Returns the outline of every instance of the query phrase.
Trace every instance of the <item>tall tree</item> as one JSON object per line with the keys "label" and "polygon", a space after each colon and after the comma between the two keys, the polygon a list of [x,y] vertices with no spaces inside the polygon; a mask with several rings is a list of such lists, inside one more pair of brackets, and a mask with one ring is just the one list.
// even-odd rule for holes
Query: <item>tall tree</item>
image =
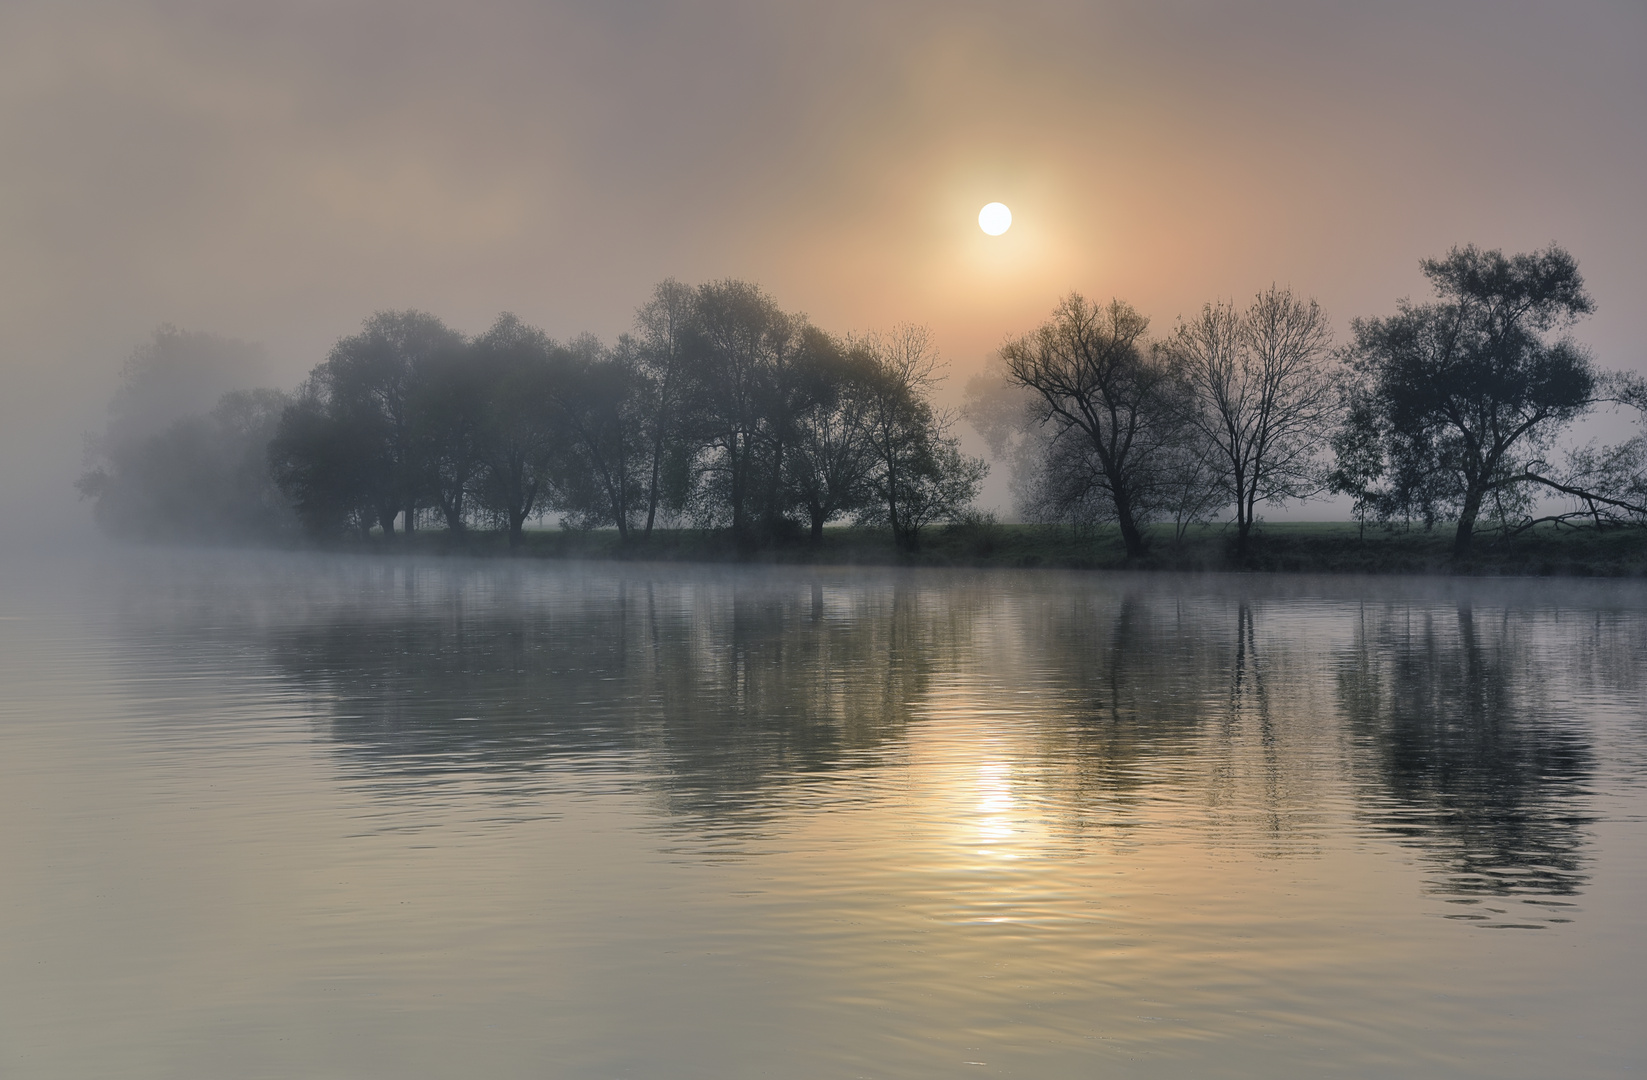
{"label": "tall tree", "polygon": [[783,417],[776,409],[786,394],[792,368],[802,347],[804,321],[786,313],[758,287],[741,281],[722,281],[703,286],[697,291],[693,349],[693,409],[695,442],[706,449],[702,465],[712,517],[724,514],[740,547],[756,543],[756,523],[771,523],[767,502],[776,490],[773,473],[781,468],[787,436]]}
{"label": "tall tree", "polygon": [[558,351],[550,387],[556,408],[555,421],[564,434],[565,453],[560,478],[561,508],[572,512],[586,525],[615,525],[622,539],[628,541],[636,512],[647,495],[648,467],[652,458],[645,424],[646,402],[641,393],[642,374],[628,349],[609,350],[587,335]]}
{"label": "tall tree", "polygon": [[392,536],[397,515],[403,515],[403,528],[410,533],[426,486],[427,472],[420,448],[414,411],[417,381],[429,366],[463,348],[464,338],[432,315],[415,310],[379,312],[367,319],[361,333],[340,340],[311,377],[327,411],[341,422],[357,429],[372,444],[371,459],[362,474],[374,488],[371,494],[384,533]]}
{"label": "tall tree", "polygon": [[1196,318],[1181,324],[1165,348],[1185,386],[1186,420],[1197,430],[1215,476],[1236,511],[1237,554],[1245,555],[1258,504],[1312,496],[1324,487],[1317,461],[1336,411],[1337,396],[1329,368],[1331,330],[1317,302],[1298,299],[1290,290],[1272,287],[1258,296],[1245,312],[1237,312],[1232,304],[1207,304]]}
{"label": "tall tree", "polygon": [[873,355],[860,344],[848,349],[832,341],[811,350],[813,389],[809,396],[810,406],[798,419],[788,467],[789,483],[797,506],[806,516],[812,543],[820,543],[826,523],[841,515],[863,510],[872,496],[867,483],[875,461],[868,423],[874,398],[874,382],[878,374]]}
{"label": "tall tree", "polygon": [[1010,379],[1040,396],[1038,418],[1053,427],[1056,440],[1079,442],[1078,461],[1091,461],[1091,483],[1111,503],[1128,555],[1143,555],[1146,545],[1142,527],[1151,511],[1160,455],[1174,444],[1176,415],[1168,390],[1168,370],[1147,348],[1148,319],[1120,299],[1100,308],[1074,292],[1061,302],[1049,320],[1030,334],[1003,347],[1000,353]]}
{"label": "tall tree", "polygon": [[949,434],[954,417],[934,408],[928,396],[939,380],[937,353],[926,327],[907,325],[860,341],[873,364],[860,404],[871,463],[866,479],[872,499],[859,514],[859,520],[889,526],[899,549],[917,551],[921,528],[935,521],[960,515],[976,496],[988,467],[982,460],[961,455],[958,440]]}
{"label": "tall tree", "polygon": [[432,497],[452,533],[464,532],[484,472],[486,428],[489,411],[485,369],[476,362],[473,350],[468,347],[448,351],[427,361],[413,381],[411,406],[415,456],[423,471],[422,487]]}
{"label": "tall tree", "polygon": [[620,343],[620,349],[630,355],[637,378],[633,386],[636,396],[635,413],[650,452],[647,470],[644,536],[650,536],[665,498],[664,485],[671,455],[680,456],[685,406],[689,392],[689,361],[696,307],[696,291],[671,278],[655,287],[652,298],[637,311],[634,337]]}
{"label": "tall tree", "polygon": [[557,426],[554,387],[557,346],[542,332],[505,312],[472,346],[485,388],[485,420],[480,450],[486,473],[480,492],[482,502],[505,526],[512,549],[524,544],[524,523],[547,508],[557,497],[555,480],[565,453],[563,434]]}
{"label": "tall tree", "polygon": [[1384,517],[1416,517],[1430,522],[1449,514],[1456,516],[1454,556],[1468,556],[1477,520],[1488,496],[1516,498],[1532,481],[1525,467],[1551,444],[1558,432],[1592,406],[1598,381],[1586,352],[1562,333],[1594,308],[1573,258],[1559,247],[1511,257],[1470,246],[1455,248],[1444,258],[1421,263],[1438,299],[1424,305],[1402,300],[1394,317],[1355,321],[1348,430],[1336,442],[1353,460],[1341,460],[1333,485]]}

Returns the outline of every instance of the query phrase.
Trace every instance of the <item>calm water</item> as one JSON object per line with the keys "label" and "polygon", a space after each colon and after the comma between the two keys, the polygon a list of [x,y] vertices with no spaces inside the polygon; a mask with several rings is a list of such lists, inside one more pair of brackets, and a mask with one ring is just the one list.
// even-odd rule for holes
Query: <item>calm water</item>
{"label": "calm water", "polygon": [[0,569],[0,1076],[29,1077],[1474,1077],[1635,1076],[1647,1067],[1647,588],[1634,584],[610,567],[138,552]]}

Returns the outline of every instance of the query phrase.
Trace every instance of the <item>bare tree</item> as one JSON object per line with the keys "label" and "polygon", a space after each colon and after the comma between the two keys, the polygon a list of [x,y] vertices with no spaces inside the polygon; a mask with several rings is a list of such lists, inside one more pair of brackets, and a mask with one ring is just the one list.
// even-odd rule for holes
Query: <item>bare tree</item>
{"label": "bare tree", "polygon": [[920,529],[936,520],[957,518],[975,498],[988,467],[984,461],[961,455],[958,440],[949,434],[955,417],[932,406],[929,395],[940,380],[938,355],[927,327],[905,324],[886,334],[872,335],[853,343],[866,352],[874,364],[862,403],[867,439],[873,464],[867,475],[873,499],[859,515],[859,521],[890,526],[896,544],[906,552],[918,549]]}
{"label": "bare tree", "polygon": [[1000,353],[1012,380],[1040,395],[1038,419],[1053,426],[1055,441],[1067,444],[1060,452],[1087,464],[1091,490],[1111,503],[1129,557],[1142,555],[1146,547],[1142,527],[1151,512],[1159,456],[1173,445],[1175,424],[1167,393],[1167,371],[1146,346],[1148,319],[1120,299],[1100,308],[1073,292],[1061,302],[1048,321],[1028,335],[1003,347]]}
{"label": "bare tree", "polygon": [[1236,509],[1237,555],[1245,555],[1258,504],[1306,498],[1324,488],[1319,456],[1336,416],[1337,392],[1329,370],[1331,331],[1317,301],[1299,299],[1289,290],[1273,286],[1259,295],[1244,313],[1225,303],[1207,304],[1196,318],[1182,323],[1165,348],[1177,373],[1186,383],[1187,424],[1199,433],[1220,485]]}

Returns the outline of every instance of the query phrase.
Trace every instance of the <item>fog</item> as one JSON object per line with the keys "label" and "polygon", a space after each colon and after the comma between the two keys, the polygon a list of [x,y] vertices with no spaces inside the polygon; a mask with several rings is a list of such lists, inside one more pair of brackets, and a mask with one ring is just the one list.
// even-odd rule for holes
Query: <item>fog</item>
{"label": "fog", "polygon": [[[1463,241],[1520,252],[1557,241],[1577,256],[1599,310],[1577,330],[1603,368],[1644,368],[1647,149],[1638,115],[1647,100],[1647,11],[1636,3],[1174,3],[476,4],[13,3],[0,10],[0,358],[0,533],[9,543],[90,533],[90,515],[73,492],[86,433],[102,429],[121,365],[162,323],[259,344],[218,386],[294,383],[377,308],[425,308],[472,334],[505,309],[565,340],[585,330],[611,339],[659,279],[749,278],[834,332],[908,321],[929,324],[952,367],[952,394],[1005,338],[1034,326],[1069,289],[1128,298],[1162,330],[1213,297],[1246,297],[1275,281],[1320,298],[1339,328],[1426,292],[1417,261]],[[1014,208],[1014,230],[992,241],[972,224],[978,207],[994,199]]]}

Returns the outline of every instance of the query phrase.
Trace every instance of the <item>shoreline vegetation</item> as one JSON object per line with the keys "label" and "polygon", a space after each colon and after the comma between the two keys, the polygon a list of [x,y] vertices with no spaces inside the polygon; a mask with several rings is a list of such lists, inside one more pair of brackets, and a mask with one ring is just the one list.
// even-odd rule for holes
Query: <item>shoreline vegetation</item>
{"label": "shoreline vegetation", "polygon": [[[929,328],[904,324],[879,333],[829,333],[747,281],[661,282],[614,344],[585,335],[563,342],[507,313],[473,337],[420,310],[379,311],[337,343],[296,390],[230,390],[207,412],[178,414],[179,405],[257,355],[257,347],[164,327],[129,362],[79,486],[104,530],[127,539],[487,551],[499,542],[524,554],[715,561],[1477,573],[1642,574],[1647,511],[1647,429],[1613,445],[1567,443],[1566,431],[1599,408],[1647,414],[1647,377],[1602,369],[1568,331],[1595,308],[1571,255],[1557,247],[1511,257],[1467,245],[1421,263],[1435,298],[1397,301],[1394,316],[1354,319],[1341,346],[1317,301],[1274,285],[1245,305],[1214,301],[1164,334],[1130,304],[1066,295],[1041,325],[1002,346],[966,386],[960,411],[939,402],[945,366]],[[1002,525],[974,505],[991,464],[964,452],[956,427],[965,420],[1009,473],[1019,526]],[[1355,524],[1263,524],[1262,510],[1336,496],[1349,502]],[[563,531],[528,535],[527,524],[560,521]]]}
{"label": "shoreline vegetation", "polygon": [[1179,538],[1168,525],[1146,529],[1149,544],[1143,556],[1129,556],[1119,527],[997,523],[986,519],[965,521],[931,529],[916,552],[898,547],[888,528],[828,527],[817,541],[803,540],[742,552],[724,529],[658,529],[649,537],[621,538],[615,529],[527,529],[516,547],[501,532],[425,530],[385,538],[380,534],[331,546],[330,550],[379,554],[404,553],[443,556],[754,565],[893,566],[1242,573],[1253,572],[1385,575],[1647,577],[1647,529],[1630,527],[1598,531],[1543,526],[1509,537],[1482,536],[1466,559],[1454,557],[1452,532],[1448,527],[1394,529],[1343,522],[1261,523],[1250,532],[1245,554],[1238,554],[1233,526],[1193,525]]}

